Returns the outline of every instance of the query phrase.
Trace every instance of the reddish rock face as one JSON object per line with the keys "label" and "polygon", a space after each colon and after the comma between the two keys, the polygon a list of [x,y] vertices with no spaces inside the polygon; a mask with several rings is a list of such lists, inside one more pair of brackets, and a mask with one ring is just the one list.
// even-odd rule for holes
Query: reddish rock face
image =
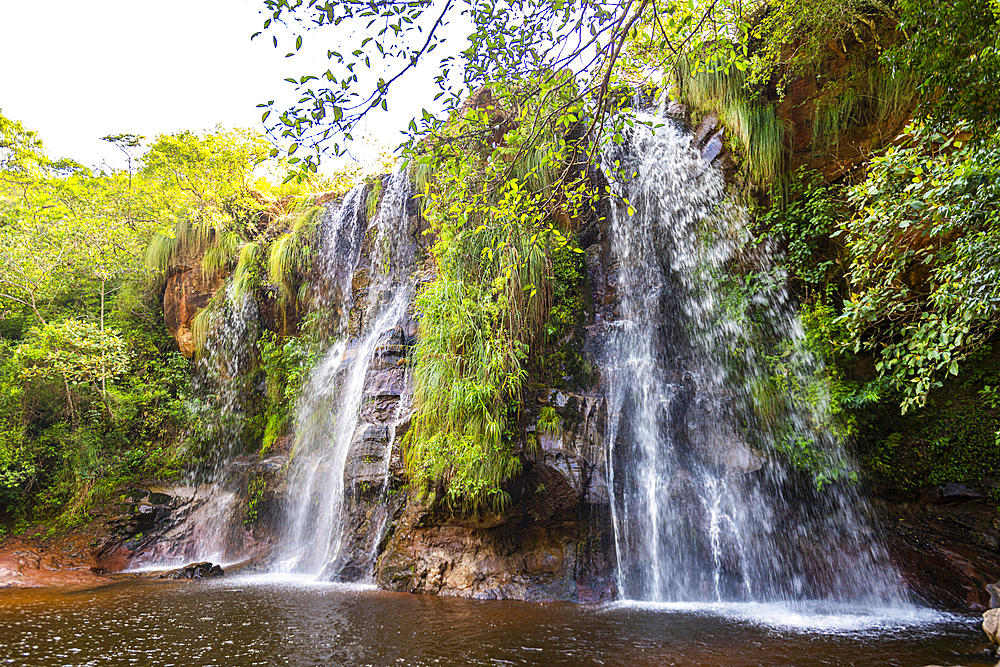
{"label": "reddish rock face", "polygon": [[78,534],[52,539],[42,537],[43,531],[39,529],[35,535],[24,534],[7,538],[0,543],[0,588],[31,588],[61,586],[92,585],[109,580],[99,574],[104,571],[89,550],[90,535]]}
{"label": "reddish rock face", "polygon": [[219,276],[206,276],[197,262],[189,261],[174,267],[168,275],[163,301],[164,317],[165,325],[177,342],[179,350],[185,356],[191,359],[195,350],[191,323],[197,311],[207,305],[221,283]]}
{"label": "reddish rock face", "polygon": [[814,151],[813,143],[816,109],[816,100],[821,91],[814,77],[798,77],[790,83],[785,97],[777,106],[777,115],[793,128],[790,167],[792,173],[803,166],[820,172],[828,183],[836,181],[864,163],[876,152],[893,141],[900,133],[909,117],[909,111],[893,117],[843,130],[838,143]]}
{"label": "reddish rock face", "polygon": [[[895,115],[874,122],[872,111],[862,114],[869,122],[848,126],[841,130],[839,141],[834,145],[813,146],[818,106],[825,100],[830,103],[847,88],[860,88],[864,82],[855,79],[857,69],[865,70],[869,65],[860,64],[871,60],[874,56],[865,53],[866,46],[848,37],[846,41],[833,41],[829,43],[825,61],[813,71],[791,76],[785,86],[783,95],[776,105],[776,114],[791,130],[791,157],[789,167],[792,172],[804,166],[821,172],[828,183],[838,180],[866,162],[877,151],[895,140],[910,117],[911,107],[903,108]],[[877,42],[887,46],[902,38],[891,22],[887,21],[879,31]]]}

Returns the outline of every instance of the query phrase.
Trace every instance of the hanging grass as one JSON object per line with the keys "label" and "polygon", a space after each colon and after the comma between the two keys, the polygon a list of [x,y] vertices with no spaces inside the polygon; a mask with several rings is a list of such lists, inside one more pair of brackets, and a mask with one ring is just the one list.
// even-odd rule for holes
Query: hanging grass
{"label": "hanging grass", "polygon": [[261,264],[263,255],[259,242],[250,242],[243,245],[240,249],[238,260],[233,275],[233,284],[234,294],[241,298],[245,295],[251,295],[260,285]]}
{"label": "hanging grass", "polygon": [[418,194],[423,194],[434,180],[438,168],[436,163],[428,161],[416,161],[413,170],[415,188]]}
{"label": "hanging grass", "polygon": [[282,289],[283,296],[288,297],[294,289],[292,279],[296,270],[299,266],[301,257],[299,239],[295,232],[289,232],[278,237],[270,246],[267,263],[269,281]]}
{"label": "hanging grass", "polygon": [[223,220],[212,217],[205,219],[192,218],[181,219],[175,227],[174,231],[178,244],[177,248],[179,252],[189,256],[195,256],[199,254],[216,241],[219,235],[224,231],[225,227]]}
{"label": "hanging grass", "polygon": [[918,79],[915,74],[896,71],[888,71],[876,70],[876,75],[870,78],[870,92],[877,100],[878,121],[882,122],[908,115],[916,103],[918,87]]}
{"label": "hanging grass", "polygon": [[864,69],[859,69],[850,77],[849,81],[832,90],[824,90],[815,101],[815,108],[812,147],[814,151],[823,151],[838,147],[845,132],[853,128],[900,119],[909,113],[915,104],[917,87],[912,76],[898,72],[885,72],[875,66]]}
{"label": "hanging grass", "polygon": [[789,136],[788,126],[776,116],[773,104],[750,100],[746,85],[746,75],[735,68],[729,72],[693,72],[687,60],[681,59],[677,65],[676,76],[680,97],[693,107],[704,111],[717,110],[720,120],[728,130],[735,142],[735,146],[743,153],[743,168],[750,182],[757,187],[765,188],[776,182],[783,171]]}
{"label": "hanging grass", "polygon": [[694,107],[705,111],[720,107],[727,107],[739,101],[747,101],[746,75],[738,70],[707,72],[693,70],[689,60],[683,58],[678,61],[675,73],[675,78],[681,98]]}
{"label": "hanging grass", "polygon": [[202,257],[202,271],[209,276],[218,276],[224,273],[232,258],[236,253],[241,241],[240,235],[232,231],[223,230],[214,235],[215,242],[206,248]]}
{"label": "hanging grass", "polygon": [[744,142],[748,155],[753,157],[748,166],[750,177],[760,188],[776,181],[784,170],[787,151],[789,131],[787,125],[777,117],[773,106],[755,105],[749,113],[749,135],[745,137]]}
{"label": "hanging grass", "polygon": [[176,223],[171,233],[155,233],[147,248],[145,258],[146,266],[161,272],[166,272],[170,264],[181,256],[196,257],[212,246],[221,230],[217,224],[200,222],[186,217]]}
{"label": "hanging grass", "polygon": [[416,306],[421,315],[421,334],[415,349],[415,401],[419,408],[407,440],[406,463],[414,485],[430,501],[442,494],[450,509],[472,514],[506,509],[509,499],[501,484],[520,471],[520,460],[510,441],[511,407],[517,403],[526,372],[521,364],[526,353],[523,345],[509,338],[502,322],[504,312],[497,294],[464,280],[438,279],[418,297]]}
{"label": "hanging grass", "polygon": [[415,305],[420,316],[420,335],[412,353],[416,413],[405,443],[405,460],[414,487],[425,502],[439,503],[454,512],[471,515],[505,511],[510,501],[504,485],[521,471],[522,449],[530,444],[515,439],[530,351],[544,339],[554,300],[553,253],[570,244],[566,227],[578,216],[588,185],[583,179],[567,182],[562,179],[570,153],[563,131],[573,120],[565,101],[555,97],[545,102],[560,110],[552,125],[532,125],[540,116],[534,98],[515,110],[497,112],[510,122],[502,140],[496,140],[495,129],[486,114],[472,114],[450,125],[457,139],[443,142],[436,160],[418,159],[413,174],[423,197],[424,214],[436,239],[432,252],[437,265],[437,277],[418,297]]}
{"label": "hanging grass", "polygon": [[178,222],[171,233],[154,234],[146,251],[146,265],[162,274],[181,257],[195,259],[200,256],[202,271],[210,278],[219,279],[232,268],[235,294],[242,296],[251,296],[265,286],[268,278],[277,289],[279,303],[283,308],[284,325],[288,325],[289,311],[297,311],[302,301],[300,294],[307,288],[306,279],[310,244],[314,237],[321,207],[314,204],[312,197],[303,195],[270,202],[269,221],[265,230],[245,224],[237,225],[220,215],[205,215],[202,219],[188,218]]}
{"label": "hanging grass", "polygon": [[192,339],[196,357],[203,357],[206,348],[208,340],[215,323],[215,314],[214,307],[210,306],[200,309],[193,318],[191,323]]}
{"label": "hanging grass", "polygon": [[[518,418],[522,387],[527,377],[526,362],[531,346],[543,337],[553,300],[551,248],[567,244],[566,237],[546,223],[541,203],[515,182],[509,183],[507,193],[519,193],[511,198],[500,197],[510,208],[495,206],[492,216],[469,215],[477,223],[455,226],[432,216],[443,214],[437,199],[429,211],[444,240],[434,246],[440,272],[438,278],[418,297],[416,305],[421,317],[420,337],[413,352],[416,416],[406,443],[406,461],[413,483],[426,501],[441,500],[453,511],[472,515],[506,510],[509,499],[502,485],[520,472],[521,460],[513,432]],[[521,213],[513,220],[503,213]]]}
{"label": "hanging grass", "polygon": [[512,165],[511,176],[533,191],[544,191],[556,184],[564,166],[563,162],[566,146],[565,141],[555,133],[549,130],[542,129],[530,144],[521,149]]}
{"label": "hanging grass", "polygon": [[178,243],[176,237],[170,236],[160,233],[155,233],[146,249],[145,260],[145,265],[150,268],[162,273],[166,272],[175,254]]}
{"label": "hanging grass", "polygon": [[579,129],[579,109],[572,76],[550,76],[538,81],[490,85],[489,106],[454,116],[446,126],[446,133],[414,158],[413,177],[434,242],[432,252],[438,275],[416,298],[421,330],[412,357],[416,414],[403,446],[412,486],[424,500],[468,516],[503,511],[510,502],[504,486],[520,472],[524,447],[533,446],[514,436],[524,415],[521,406],[529,356],[543,346],[551,323],[555,290],[554,254],[567,250],[581,252],[568,238],[575,221],[592,214],[597,193],[584,174],[573,170],[577,148],[567,137]]}

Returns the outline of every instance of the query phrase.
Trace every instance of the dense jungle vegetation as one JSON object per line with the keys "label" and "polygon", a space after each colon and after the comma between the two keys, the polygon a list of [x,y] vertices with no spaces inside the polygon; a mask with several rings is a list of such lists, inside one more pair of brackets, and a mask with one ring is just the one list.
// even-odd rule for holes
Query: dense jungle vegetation
{"label": "dense jungle vegetation", "polygon": [[272,148],[260,134],[241,130],[159,136],[140,150],[141,137],[126,135],[106,137],[128,155],[127,169],[88,168],[70,160],[54,160],[45,153],[41,140],[19,122],[0,116],[0,389],[0,506],[6,520],[63,514],[77,520],[90,503],[132,480],[169,477],[192,463],[198,452],[190,447],[192,420],[191,362],[181,355],[163,323],[163,235],[189,241],[193,229],[212,236],[221,229],[245,242],[259,235],[260,216],[310,189],[322,189],[332,184],[301,181],[282,184],[288,164],[267,158]]}
{"label": "dense jungle vegetation", "polygon": [[[505,482],[519,471],[523,396],[535,386],[587,375],[572,347],[585,299],[577,225],[599,210],[600,191],[593,167],[602,142],[623,140],[636,87],[672,90],[695,117],[718,113],[737,164],[732,193],[753,211],[754,244],[775,244],[782,252],[765,270],[733,267],[736,288],[746,294],[789,283],[806,327],[806,352],[828,360],[822,376],[840,436],[853,442],[867,476],[901,492],[950,481],[978,483],[1000,477],[1000,369],[994,349],[1000,312],[1000,3],[996,0],[926,3],[919,0],[866,0],[554,2],[531,0],[517,4],[267,0],[264,33],[291,26],[295,44],[356,23],[359,44],[328,51],[330,70],[293,79],[300,103],[287,111],[264,104],[269,133],[293,142],[286,158],[254,132],[218,130],[158,137],[143,148],[135,135],[106,137],[128,155],[128,169],[92,168],[47,156],[28,119],[0,121],[0,521],[82,516],[89,504],[132,480],[172,476],[221,447],[193,401],[192,367],[162,326],[163,273],[173,263],[195,259],[207,275],[232,276],[235,290],[277,304],[249,358],[240,419],[244,450],[265,451],[288,426],[288,413],[310,351],[303,339],[323,329],[307,308],[314,207],[306,193],[348,185],[313,180],[323,153],[339,153],[370,109],[388,105],[392,85],[449,38],[441,26],[461,11],[475,27],[466,51],[441,57],[437,82],[448,112],[416,117],[404,150],[434,239],[435,278],[418,298],[421,333],[412,357],[418,409],[407,443],[407,466],[418,490],[456,510],[475,512],[503,507]],[[219,314],[218,303],[195,318],[195,338],[203,337]],[[807,443],[785,452],[805,468],[816,460]],[[781,385],[787,355],[774,351],[773,383]],[[368,89],[358,72],[381,69],[389,72]],[[535,418],[539,429],[555,428],[553,414]]]}

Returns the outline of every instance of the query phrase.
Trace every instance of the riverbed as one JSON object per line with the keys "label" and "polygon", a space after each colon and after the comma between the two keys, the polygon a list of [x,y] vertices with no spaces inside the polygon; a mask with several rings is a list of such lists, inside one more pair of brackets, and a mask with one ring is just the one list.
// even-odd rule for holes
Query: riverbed
{"label": "riverbed", "polygon": [[992,667],[978,616],[946,614],[928,609],[856,610],[812,603],[799,606],[742,604],[699,605],[623,603],[592,605],[475,600],[390,593],[372,588],[258,576],[241,576],[199,581],[126,580],[83,589],[25,589],[0,591],[0,661],[4,664],[50,666],[118,665],[239,667],[257,665],[612,665],[616,666],[855,665],[917,667],[930,664]]}

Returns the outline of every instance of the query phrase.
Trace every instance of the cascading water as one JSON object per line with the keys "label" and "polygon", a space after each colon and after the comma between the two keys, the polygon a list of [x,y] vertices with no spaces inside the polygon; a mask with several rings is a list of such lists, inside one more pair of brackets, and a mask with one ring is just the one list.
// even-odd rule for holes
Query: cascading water
{"label": "cascading water", "polygon": [[[321,267],[333,298],[327,303],[340,315],[334,340],[310,375],[297,408],[293,468],[288,485],[292,495],[286,533],[277,567],[280,571],[310,574],[326,579],[344,578],[357,579],[370,576],[371,562],[359,563],[359,556],[350,546],[357,536],[348,534],[348,498],[353,491],[346,486],[351,453],[374,439],[381,451],[364,459],[379,458],[381,479],[363,481],[376,487],[383,496],[388,485],[389,461],[395,438],[370,438],[368,432],[392,432],[399,406],[388,415],[389,426],[362,421],[362,413],[371,396],[367,388],[378,366],[387,364],[385,357],[402,354],[401,332],[413,294],[409,275],[413,262],[413,247],[405,235],[409,228],[408,210],[411,194],[408,173],[399,170],[390,177],[376,215],[368,228],[368,241],[361,245],[367,230],[355,226],[356,219],[364,220],[362,190],[354,189],[346,199],[337,218],[324,231]],[[369,509],[368,541],[377,545],[386,518]],[[356,291],[363,296],[362,303],[351,304],[352,289],[359,280],[368,284]],[[370,549],[363,549],[362,559],[374,560]],[[398,366],[394,358],[388,365]]]}
{"label": "cascading water", "polygon": [[[898,576],[865,520],[865,505],[852,484],[831,482],[819,489],[813,477],[791,468],[777,453],[787,441],[807,437],[821,453],[821,462],[845,470],[847,457],[830,433],[816,426],[824,423],[825,397],[816,393],[807,401],[791,392],[776,397],[761,389],[770,371],[755,343],[761,333],[738,315],[752,310],[795,360],[782,367],[805,386],[818,363],[802,350],[802,329],[781,288],[735,302],[719,280],[740,259],[736,254],[746,234],[743,212],[726,201],[723,177],[693,150],[690,137],[672,122],[648,117],[643,120],[666,124],[656,129],[637,123],[630,141],[604,155],[603,165],[617,203],[612,204],[611,232],[620,312],[612,326],[607,365],[609,412],[607,451],[620,596],[626,599],[667,602],[772,601],[818,600],[876,606],[905,603]],[[767,413],[767,401],[781,405]]]}
{"label": "cascading water", "polygon": [[[329,565],[337,563],[344,537],[344,475],[348,454],[359,424],[358,415],[369,365],[384,331],[397,325],[409,305],[410,295],[401,289],[372,326],[367,335],[349,351],[342,340],[330,347],[321,362],[310,376],[297,414],[295,451],[296,467],[289,480],[289,487],[295,495],[286,545],[287,554],[280,568],[291,571],[336,576],[336,571],[324,571]],[[345,352],[352,353],[353,359],[345,361]],[[340,372],[346,366],[346,375]]]}
{"label": "cascading water", "polygon": [[352,281],[362,246],[365,229],[365,195],[367,188],[361,183],[350,190],[339,207],[327,207],[323,212],[319,227],[320,241],[317,263],[317,277],[313,284],[314,297],[311,306],[314,311],[331,310],[331,331],[339,335],[346,326],[346,318],[352,302]]}
{"label": "cascading water", "polygon": [[131,568],[159,568],[174,567],[202,559],[225,564],[246,556],[247,547],[246,536],[238,518],[240,506],[231,459],[244,448],[247,402],[256,390],[251,377],[255,361],[254,342],[258,335],[259,317],[256,303],[251,294],[239,292],[231,279],[225,285],[219,306],[205,313],[207,331],[196,364],[194,379],[194,399],[189,403],[195,422],[188,436],[202,465],[189,472],[183,485],[148,488],[150,497],[161,497],[160,507],[169,507],[172,525],[157,543],[147,546],[130,563]]}
{"label": "cascading water", "polygon": [[202,350],[198,357],[195,393],[202,398],[196,410],[202,441],[209,443],[216,459],[226,460],[242,446],[246,412],[244,403],[247,397],[247,384],[255,359],[253,343],[258,337],[259,316],[256,303],[252,294],[240,292],[231,278],[225,286],[222,306],[204,314],[210,319]]}

